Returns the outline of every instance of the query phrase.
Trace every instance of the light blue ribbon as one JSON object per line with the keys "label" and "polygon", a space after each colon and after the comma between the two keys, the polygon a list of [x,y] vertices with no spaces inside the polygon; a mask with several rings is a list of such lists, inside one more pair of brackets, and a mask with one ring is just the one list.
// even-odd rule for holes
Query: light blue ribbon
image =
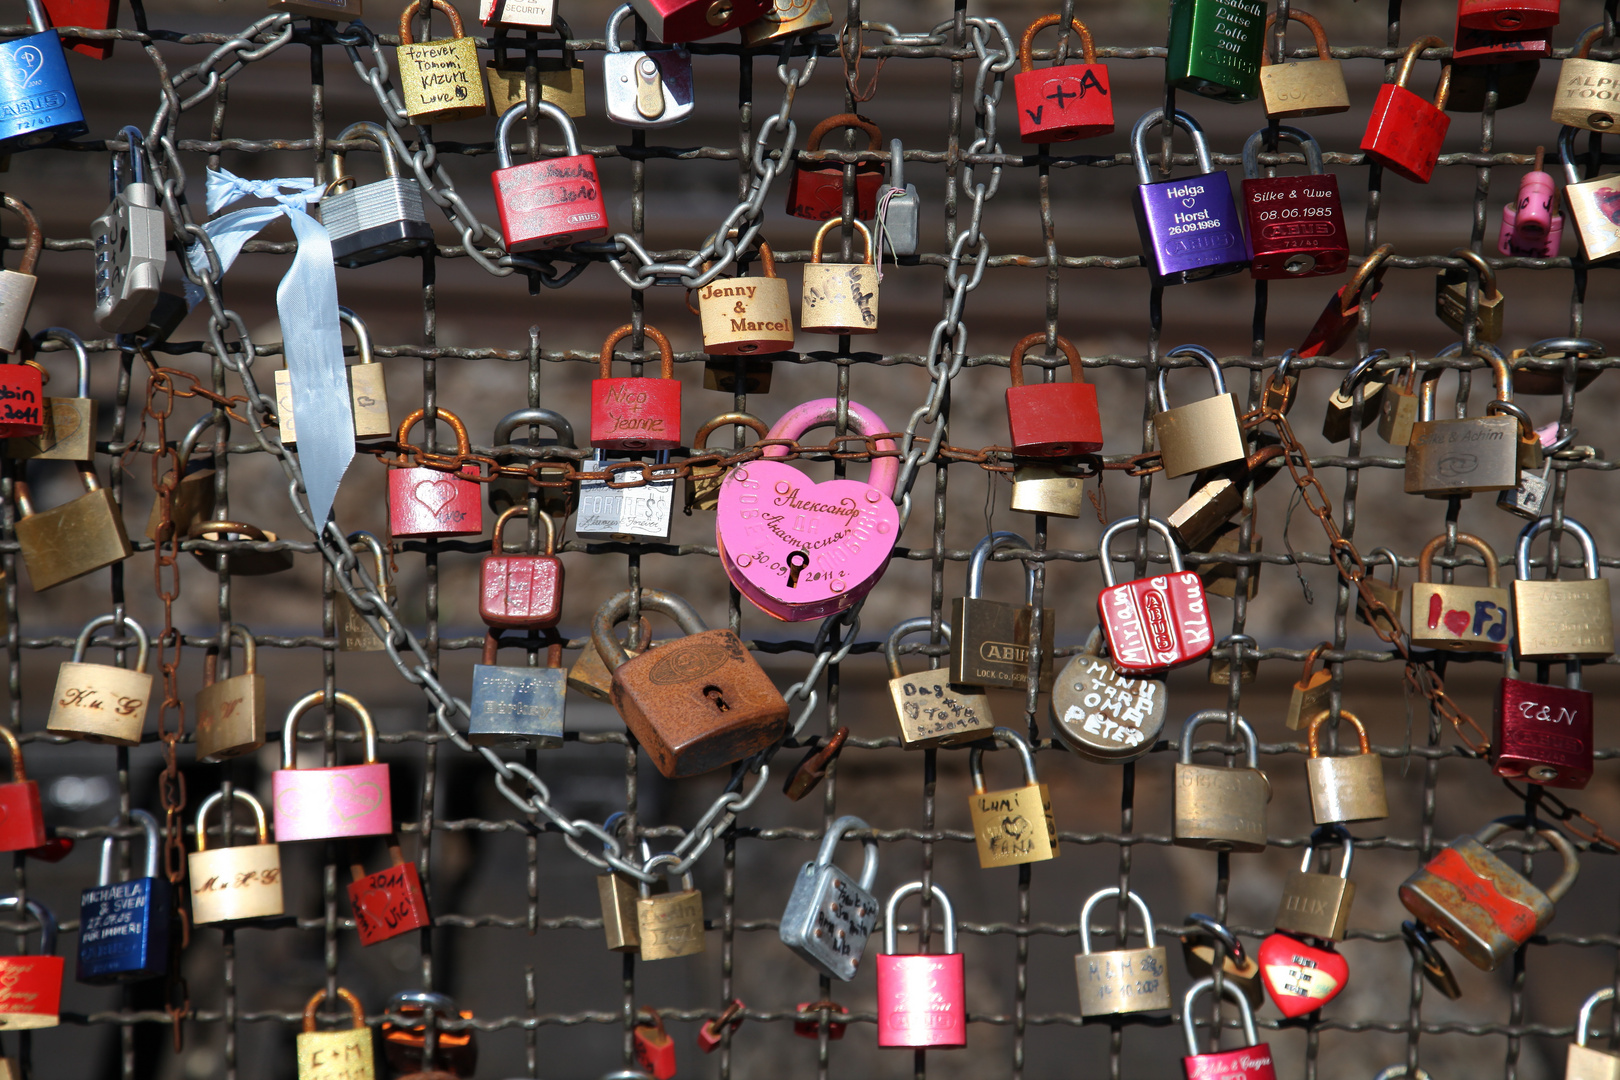
{"label": "light blue ribbon", "polygon": [[[274,205],[249,207],[209,220],[203,227],[215,249],[222,274],[229,269],[247,241],[282,214],[291,222],[298,244],[294,261],[277,288],[277,307],[298,430],[298,454],[313,520],[324,525],[356,445],[350,392],[344,363],[334,264],[328,230],[309,213],[308,205],[321,199],[325,187],[310,178],[279,178],[262,181],[247,180],[220,168],[207,171],[207,208],[210,215],[244,197],[270,200]],[[194,243],[187,255],[201,277],[209,272],[203,247]],[[202,288],[186,282],[187,299],[194,306],[205,297]]]}

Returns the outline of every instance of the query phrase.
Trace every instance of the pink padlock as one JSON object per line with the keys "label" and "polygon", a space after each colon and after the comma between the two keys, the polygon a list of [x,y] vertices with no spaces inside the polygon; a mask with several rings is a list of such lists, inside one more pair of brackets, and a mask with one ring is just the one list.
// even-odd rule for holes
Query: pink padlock
{"label": "pink padlock", "polygon": [[919,880],[898,887],[890,896],[885,907],[884,950],[876,958],[877,968],[878,1046],[956,1050],[966,1045],[965,987],[963,957],[956,950],[954,910],[945,892],[936,883],[930,888],[943,922],[945,954],[897,954],[897,908],[900,901],[924,888]]}
{"label": "pink padlock", "polygon": [[1542,169],[1545,148],[1537,147],[1535,166],[1521,181],[1516,202],[1503,208],[1498,250],[1502,255],[1541,258],[1557,257],[1563,229],[1563,216],[1558,211],[1558,194],[1553,177]]}
{"label": "pink padlock", "polygon": [[[884,572],[899,532],[899,512],[891,497],[900,468],[896,456],[875,458],[868,483],[846,478],[815,483],[790,464],[768,459],[785,457],[787,446],[767,446],[762,459],[731,468],[720,489],[717,517],[717,537],[720,556],[731,584],[764,612],[783,621],[809,621],[846,610],[872,589]],[[767,435],[767,439],[796,439],[810,429],[836,422],[837,399],[827,398],[805,402],[782,417]],[[887,430],[884,421],[872,410],[853,401],[848,403],[848,423],[853,433],[870,436]],[[879,439],[875,448],[889,452],[896,448],[892,439]]]}
{"label": "pink padlock", "polygon": [[364,731],[365,765],[299,769],[296,765],[297,722],[303,713],[324,702],[324,692],[316,691],[301,698],[290,708],[283,731],[282,768],[271,774],[276,842],[387,834],[393,833],[388,765],[376,762],[376,732],[370,713],[355,697],[341,691],[335,694],[336,703],[349,709],[359,720]]}

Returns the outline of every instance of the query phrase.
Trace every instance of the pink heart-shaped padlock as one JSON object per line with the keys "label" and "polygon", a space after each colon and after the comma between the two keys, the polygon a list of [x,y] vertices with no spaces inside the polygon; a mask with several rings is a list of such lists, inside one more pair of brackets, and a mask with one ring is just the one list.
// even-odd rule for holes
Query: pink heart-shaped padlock
{"label": "pink heart-shaped padlock", "polygon": [[[731,468],[720,489],[717,516],[717,543],[728,578],[739,591],[767,614],[785,621],[808,621],[846,610],[869,591],[883,574],[899,532],[899,513],[891,497],[900,467],[895,456],[874,459],[869,482],[844,479],[815,483],[790,464],[768,459],[787,455],[787,447],[766,447],[763,459]],[[812,428],[836,422],[837,399],[825,398],[804,403],[783,416],[767,435],[772,439],[795,439]],[[887,430],[883,420],[873,411],[852,401],[848,405],[849,426],[855,434],[873,435]],[[894,440],[877,441],[877,449],[894,450]]]}
{"label": "pink heart-shaped padlock", "polygon": [[1348,966],[1344,957],[1335,951],[1310,945],[1295,937],[1281,932],[1268,936],[1261,944],[1257,956],[1263,983],[1270,997],[1285,1017],[1292,1018],[1318,1010],[1340,993],[1348,981]]}

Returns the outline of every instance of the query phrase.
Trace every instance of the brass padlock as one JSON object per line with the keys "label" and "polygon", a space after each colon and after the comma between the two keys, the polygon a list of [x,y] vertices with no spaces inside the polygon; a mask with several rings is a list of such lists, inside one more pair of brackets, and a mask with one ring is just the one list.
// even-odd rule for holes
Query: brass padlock
{"label": "brass padlock", "polygon": [[[711,511],[717,509],[720,488],[724,478],[724,471],[720,465],[691,465],[686,487],[684,512],[689,516],[696,510]],[[746,412],[734,411],[718,416],[703,425],[693,438],[692,450],[694,455],[707,450],[707,439],[717,429],[724,426],[752,429],[760,439],[768,436],[768,427],[762,420]],[[734,444],[733,449],[741,448]]]}
{"label": "brass padlock", "polygon": [[[691,875],[689,871],[682,876],[681,889],[653,896],[646,882],[641,883],[636,908],[640,955],[645,961],[675,958],[701,953],[705,950],[702,896],[692,885]],[[649,874],[663,864],[679,864],[679,856],[667,852],[653,856],[642,868]]]}
{"label": "brass padlock", "polygon": [[1368,556],[1384,555],[1391,569],[1391,581],[1387,585],[1374,577],[1374,567],[1367,565],[1365,582],[1373,596],[1388,610],[1389,615],[1379,614],[1369,619],[1368,608],[1360,601],[1359,590],[1356,614],[1358,620],[1391,636],[1403,633],[1402,622],[1405,593],[1399,586],[1400,570],[1399,556],[1391,549],[1383,546],[1369,550]]}
{"label": "brass padlock", "polygon": [[86,493],[59,507],[35,513],[28,484],[17,479],[14,489],[19,518],[14,522],[14,532],[34,591],[44,591],[126,559],[133,553],[121,514],[109,491],[100,486],[92,463],[81,463],[76,467]]}
{"label": "brass padlock", "polygon": [[1259,769],[1257,740],[1249,723],[1240,716],[1231,718],[1246,748],[1246,768],[1194,765],[1191,760],[1194,732],[1204,723],[1225,723],[1229,717],[1225,709],[1210,709],[1191,714],[1182,728],[1179,758],[1174,771],[1173,844],[1214,851],[1255,852],[1266,849],[1266,806],[1272,794],[1267,776]]}
{"label": "brass padlock", "polygon": [[465,37],[459,13],[445,0],[429,0],[431,7],[444,13],[450,20],[452,39],[415,42],[412,29],[413,17],[422,11],[424,0],[411,0],[402,11],[398,27],[399,41],[396,56],[399,72],[399,85],[408,122],[418,125],[429,125],[484,116],[486,109],[483,75],[478,65],[476,40]]}
{"label": "brass padlock", "polygon": [[5,457],[20,459],[87,461],[93,457],[97,420],[97,401],[89,396],[89,355],[81,338],[72,331],[59,327],[50,327],[32,336],[35,352],[43,341],[53,339],[65,342],[74,353],[77,374],[75,397],[44,396],[41,416],[43,431],[33,436],[17,436],[5,439]]}
{"label": "brass padlock", "polygon": [[1344,442],[1350,437],[1352,422],[1356,413],[1355,396],[1358,387],[1361,393],[1361,417],[1380,416],[1387,382],[1370,378],[1377,364],[1389,358],[1387,350],[1377,349],[1355,364],[1330,396],[1323,422],[1322,436],[1332,443]]}
{"label": "brass padlock", "polygon": [[[290,549],[260,550],[256,547],[236,546],[233,550],[216,552],[195,547],[190,552],[206,567],[222,570],[234,576],[261,576],[290,570],[294,563],[294,554]],[[195,523],[188,539],[205,543],[274,544],[280,542],[275,534],[247,523],[223,520],[208,520]]]}
{"label": "brass padlock", "polygon": [[1455,535],[1457,544],[1473,547],[1483,557],[1487,580],[1486,587],[1431,583],[1432,559],[1446,542],[1446,534],[1441,534],[1430,541],[1420,553],[1418,561],[1419,581],[1411,587],[1410,638],[1412,646],[1459,651],[1505,652],[1512,627],[1508,590],[1499,586],[1497,557],[1490,545],[1478,537],[1460,532]]}
{"label": "brass padlock", "polygon": [[1594,44],[1605,37],[1604,24],[1600,22],[1584,31],[1576,41],[1569,55],[1562,60],[1550,115],[1553,123],[1598,132],[1607,132],[1613,129],[1620,112],[1620,63],[1590,59],[1590,53]]}
{"label": "brass padlock", "polygon": [[860,234],[865,246],[864,262],[854,264],[822,263],[823,248],[828,232],[843,223],[842,217],[831,217],[815,233],[810,261],[804,268],[801,301],[801,327],[805,332],[842,335],[874,334],[878,330],[879,278],[874,256],[871,234],[863,222],[853,221],[854,230]]}
{"label": "brass padlock", "polygon": [[1055,463],[1038,464],[1015,463],[1012,478],[1012,490],[1009,509],[1021,513],[1050,515],[1073,519],[1081,516],[1085,505],[1083,487],[1084,473],[1078,465]]}
{"label": "brass padlock", "polygon": [[[211,459],[208,465],[192,470],[191,459],[203,432],[218,423],[227,442],[229,435],[229,421],[223,410],[217,409],[193,424],[181,440],[177,449],[174,469],[164,474],[163,484],[173,484],[170,513],[173,532],[182,540],[189,536],[195,523],[213,517],[216,495],[216,472]],[[170,536],[160,534],[163,500],[160,496],[154,500],[145,531],[147,539],[166,544]]]}
{"label": "brass padlock", "polygon": [[[596,880],[602,915],[606,946],[611,952],[639,952],[639,937],[636,908],[639,891],[635,881],[610,868],[608,873],[598,875]],[[615,856],[620,855],[620,830],[627,817],[626,812],[618,811],[608,817],[603,826],[603,831],[614,839],[611,846],[604,841],[604,852],[611,850]],[[648,842],[642,839],[642,862],[651,858]]]}
{"label": "brass padlock", "polygon": [[688,295],[687,307],[701,318],[704,350],[711,355],[770,354],[791,349],[795,340],[787,281],[777,277],[774,256],[768,244],[761,238],[758,247],[764,276],[741,276],[733,278],[717,278],[698,289],[698,305],[694,307]]}
{"label": "brass padlock", "polygon": [[[47,730],[73,738],[122,746],[139,746],[152,692],[153,676],[145,672],[150,644],[144,628],[129,616],[103,615],[88,622],[76,641],[71,661],[61,664],[48,715]],[[137,640],[138,651],[134,669],[83,662],[83,657],[96,630],[114,624],[128,628]]]}
{"label": "brass padlock", "polygon": [[196,702],[196,752],[199,760],[218,761],[252,752],[263,746],[266,740],[266,680],[256,670],[256,643],[250,631],[240,624],[232,624],[219,648],[228,657],[229,639],[234,636],[242,642],[244,672],[219,680],[213,677],[213,657],[209,657],[208,684],[198,691]]}
{"label": "brass padlock", "polygon": [[332,1031],[317,1031],[317,1011],[328,995],[324,988],[316,992],[308,1001],[303,1011],[303,1030],[297,1037],[298,1080],[374,1080],[375,1062],[372,1032],[366,1025],[363,1010],[355,994],[339,986],[337,994],[351,1012],[351,1028]]}
{"label": "brass padlock", "polygon": [[[1354,851],[1353,837],[1341,826],[1333,825],[1315,830],[1306,846],[1300,868],[1290,872],[1285,882],[1274,924],[1277,931],[1334,941],[1342,940],[1345,934],[1348,916],[1355,894],[1355,883],[1348,878]],[[1342,844],[1343,853],[1339,873],[1335,875],[1310,871],[1316,847],[1337,841]]]}
{"label": "brass padlock", "polygon": [[1592,534],[1578,522],[1566,516],[1562,521],[1563,530],[1574,535],[1581,545],[1586,571],[1585,580],[1531,580],[1530,544],[1539,533],[1553,528],[1554,520],[1550,515],[1528,524],[1519,535],[1516,552],[1517,579],[1511,585],[1518,653],[1526,659],[1604,659],[1614,653],[1614,636],[1609,581],[1599,576],[1599,562]]}
{"label": "brass padlock", "polygon": [[[1382,399],[1377,433],[1388,444],[1394,446],[1408,446],[1412,426],[1418,421],[1421,403],[1418,382],[1419,368],[1415,356],[1409,352],[1406,359],[1407,377],[1404,383],[1389,382]],[[1438,377],[1436,372],[1424,377],[1425,379]]]}
{"label": "brass padlock", "polygon": [[1330,709],[1332,689],[1332,673],[1325,668],[1319,671],[1314,668],[1322,653],[1332,648],[1329,642],[1321,642],[1310,650],[1305,658],[1303,672],[1300,679],[1293,685],[1288,710],[1285,717],[1285,726],[1291,730],[1303,730],[1317,713]]}
{"label": "brass padlock", "polygon": [[1186,925],[1179,932],[1184,963],[1190,977],[1196,980],[1213,974],[1216,954],[1220,953],[1223,982],[1236,987],[1253,1008],[1259,1008],[1265,998],[1265,990],[1260,975],[1260,967],[1255,957],[1245,951],[1239,939],[1229,928],[1207,915],[1193,912],[1186,917]]}
{"label": "brass padlock", "polygon": [[1340,719],[1350,723],[1357,731],[1359,752],[1348,756],[1322,756],[1320,745],[1321,726],[1330,718],[1330,711],[1321,711],[1310,723],[1307,739],[1308,746],[1307,775],[1314,820],[1319,825],[1347,822],[1382,820],[1389,816],[1381,758],[1371,748],[1365,728],[1358,718],[1348,711],[1340,710]]}
{"label": "brass padlock", "polygon": [[[1521,431],[1520,421],[1512,415],[1488,415],[1480,418],[1436,420],[1434,401],[1439,380],[1427,380],[1422,387],[1419,421],[1412,426],[1405,462],[1405,493],[1440,498],[1471,495],[1476,492],[1510,491],[1518,487],[1520,476],[1518,449]],[[1490,361],[1496,373],[1497,403],[1511,402],[1511,377],[1500,354],[1491,349]]]}
{"label": "brass padlock", "polygon": [[1168,404],[1167,379],[1169,368],[1160,365],[1157,380],[1156,412],[1152,420],[1167,479],[1247,458],[1246,449],[1236,398],[1228,391],[1219,363],[1208,350],[1196,345],[1186,345],[1170,351],[1165,358],[1190,357],[1204,364],[1210,372],[1215,391],[1212,397],[1171,409]]}
{"label": "brass padlock", "polygon": [[[910,634],[932,632],[932,620],[926,617],[915,617],[898,623],[886,640],[884,650],[889,672],[889,687],[899,725],[901,744],[905,749],[924,749],[970,742],[990,735],[995,725],[989,699],[982,688],[952,683],[948,667],[931,668],[909,675],[902,672],[899,650],[900,641]],[[940,623],[940,630],[948,644],[953,631],[948,623]]]}
{"label": "brass padlock", "polygon": [[1145,940],[1143,949],[1122,948],[1100,953],[1092,953],[1090,915],[1099,901],[1120,896],[1119,887],[1110,887],[1092,894],[1082,906],[1079,919],[1081,951],[1075,958],[1081,1016],[1115,1015],[1172,1008],[1165,948],[1157,945],[1151,914],[1145,902],[1133,890],[1126,895],[1141,916]]}
{"label": "brass padlock", "polygon": [[1466,268],[1441,268],[1436,279],[1436,313],[1445,324],[1460,335],[1466,335],[1466,327],[1473,322],[1476,342],[1492,343],[1500,340],[1503,332],[1504,297],[1497,283],[1495,271],[1481,255],[1467,248],[1453,248],[1449,255],[1471,264],[1479,275],[1477,313],[1471,317],[1468,302],[1468,272]]}
{"label": "brass padlock", "polygon": [[771,0],[761,17],[742,26],[740,30],[743,46],[750,47],[779,42],[781,39],[824,29],[832,24],[833,17],[828,0]]}
{"label": "brass padlock", "polygon": [[[385,643],[353,605],[347,594],[340,587],[333,592],[333,615],[338,651],[353,652],[385,651]],[[369,549],[373,557],[375,586],[390,607],[398,601],[388,566],[388,559],[381,543],[372,533],[357,530],[346,538],[351,546],[360,545]]]}
{"label": "brass padlock", "polygon": [[1620,1057],[1613,1053],[1591,1049],[1586,1045],[1591,1026],[1592,1014],[1597,1005],[1614,1000],[1615,993],[1613,987],[1606,987],[1595,992],[1584,1001],[1579,1013],[1575,1043],[1568,1048],[1566,1064],[1565,1080],[1620,1080]]}
{"label": "brass padlock", "polygon": [[[1198,574],[1207,595],[1235,598],[1238,590],[1239,571],[1247,571],[1246,598],[1251,601],[1256,598],[1263,562],[1236,562],[1221,558],[1202,560],[1195,557],[1190,560],[1192,570]],[[1247,549],[1242,546],[1243,523],[1231,522],[1218,527],[1202,549],[1211,556],[1257,555],[1263,552],[1264,537],[1252,532]],[[1252,677],[1246,674],[1245,681]]]}
{"label": "brass padlock", "polygon": [[970,798],[970,810],[981,869],[1050,860],[1058,854],[1058,837],[1047,785],[1038,782],[1032,755],[1026,741],[1007,727],[995,727],[990,734],[991,739],[1011,745],[1018,752],[1023,764],[1025,784],[1020,787],[986,792],[982,768],[983,747],[977,744],[970,750],[969,767],[973,788]]}
{"label": "brass padlock", "polygon": [[1238,676],[1241,684],[1250,684],[1257,678],[1260,658],[1258,642],[1250,634],[1227,635],[1218,641],[1211,650],[1207,674],[1209,684],[1228,686],[1232,684],[1234,663],[1238,668]]}
{"label": "brass padlock", "polygon": [[539,101],[557,106],[573,119],[587,116],[585,65],[567,45],[573,34],[564,20],[554,19],[559,37],[557,42],[543,42],[546,47],[557,46],[562,50],[560,57],[534,56],[529,50],[542,43],[530,39],[521,45],[526,55],[516,61],[508,60],[507,53],[512,44],[505,30],[500,30],[490,39],[494,57],[486,62],[489,114],[499,118],[513,106],[527,101],[527,70],[532,58],[539,87]]}
{"label": "brass padlock", "polygon": [[[609,702],[611,694],[611,671],[595,646],[592,638],[587,638],[581,649],[581,655],[570,668],[567,683],[569,687],[597,700]],[[629,635],[620,642],[627,658],[633,658],[654,645],[650,626],[645,618],[639,618],[633,639]],[[619,614],[614,617],[614,625],[627,621],[627,614]]]}
{"label": "brass padlock", "polygon": [[[1525,348],[1512,350],[1510,358],[1515,362],[1514,385],[1516,394],[1542,396],[1562,396],[1567,381],[1572,383],[1574,392],[1582,391],[1603,372],[1604,368],[1579,363],[1584,360],[1596,360],[1607,354],[1603,343],[1589,338],[1571,337],[1557,337],[1537,341]],[[1535,360],[1559,361],[1557,366],[1528,367],[1519,362]]]}
{"label": "brass padlock", "polygon": [[[371,339],[365,323],[349,307],[339,306],[338,311],[341,324],[348,325],[355,334],[358,362],[344,368],[350,387],[354,432],[357,440],[391,438],[395,433],[395,428],[390,421],[383,367],[374,357]],[[297,440],[291,380],[289,370],[284,368],[274,372],[277,418],[283,445],[295,444]]]}
{"label": "brass padlock", "polygon": [[[1566,127],[1561,130],[1559,141],[1559,155],[1565,178],[1564,194],[1580,250],[1590,264],[1609,264],[1620,254],[1620,229],[1613,219],[1613,193],[1619,181],[1614,173],[1602,174],[1601,166],[1594,165],[1587,172],[1597,171],[1600,175],[1582,180],[1576,170],[1575,128]],[[1588,138],[1588,154],[1596,155],[1593,144],[1602,137],[1594,131]]]}
{"label": "brass padlock", "polygon": [[284,913],[279,846],[268,839],[268,825],[261,803],[240,787],[232,789],[232,796],[247,803],[254,813],[257,830],[257,844],[231,846],[231,834],[225,832],[223,848],[207,848],[207,818],[210,811],[224,800],[224,791],[213,792],[199,805],[196,822],[197,851],[188,855],[188,881],[191,894],[192,922],[197,925],[222,921],[277,916]]}
{"label": "brass padlock", "polygon": [[[1266,115],[1273,118],[1291,118],[1345,112],[1349,110],[1349,100],[1341,63],[1332,57],[1325,33],[1318,19],[1303,11],[1290,7],[1287,18],[1302,22],[1313,35],[1317,52],[1316,61],[1271,64],[1270,48],[1262,50],[1259,73],[1259,84]],[[1264,31],[1269,43],[1276,17],[1274,13],[1267,16]]]}
{"label": "brass padlock", "polygon": [[[952,600],[951,621],[958,635],[952,639],[950,681],[964,685],[1023,692],[1027,689],[1033,610],[1034,570],[1026,568],[1026,600],[1023,606],[981,598],[984,568],[995,550],[1002,547],[1029,550],[1029,541],[1010,531],[996,531],[977,542],[970,556],[965,595]],[[1053,636],[1055,619],[1049,609],[1044,616],[1040,642],[1041,656],[1038,683],[1039,692],[1050,692],[1052,677]]]}

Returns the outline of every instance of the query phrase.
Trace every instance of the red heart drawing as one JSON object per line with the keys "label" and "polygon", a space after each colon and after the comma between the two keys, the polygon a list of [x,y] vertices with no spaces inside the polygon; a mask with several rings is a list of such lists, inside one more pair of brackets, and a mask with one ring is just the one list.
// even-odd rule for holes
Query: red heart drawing
{"label": "red heart drawing", "polygon": [[456,494],[455,480],[447,478],[436,480],[425,480],[416,484],[413,493],[415,499],[428,508],[435,517],[453,500]]}
{"label": "red heart drawing", "polygon": [[1288,934],[1274,933],[1263,941],[1258,951],[1258,959],[1263,983],[1270,997],[1285,1017],[1293,1018],[1319,1009],[1340,993],[1348,981],[1348,965],[1343,956],[1332,950],[1313,946]]}
{"label": "red heart drawing", "polygon": [[1445,627],[1455,635],[1461,637],[1468,629],[1471,622],[1471,617],[1467,612],[1459,609],[1453,609],[1446,611],[1443,619]]}

